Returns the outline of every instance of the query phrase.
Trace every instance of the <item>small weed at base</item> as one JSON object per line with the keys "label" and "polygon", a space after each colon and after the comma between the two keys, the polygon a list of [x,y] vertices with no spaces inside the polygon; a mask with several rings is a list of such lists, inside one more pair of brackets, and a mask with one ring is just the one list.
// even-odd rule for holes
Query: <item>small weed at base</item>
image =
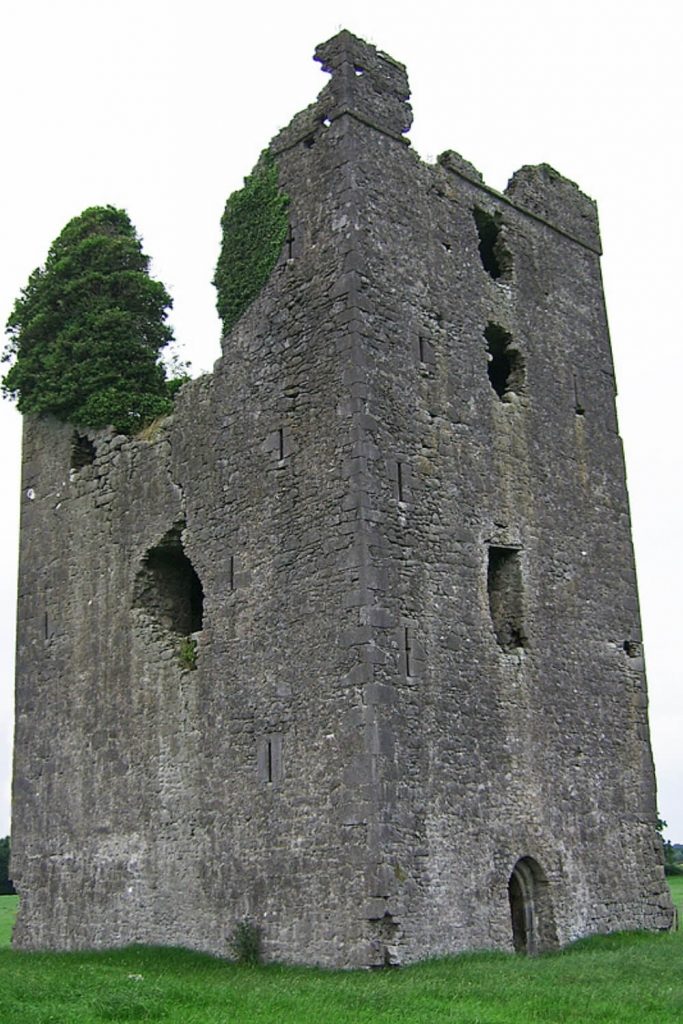
{"label": "small weed at base", "polygon": [[241,965],[252,966],[261,963],[261,927],[245,919],[236,925],[232,933],[229,944],[231,951],[236,962]]}
{"label": "small weed at base", "polygon": [[194,670],[197,666],[197,640],[191,637],[186,637],[181,640],[178,655],[179,662],[182,668],[189,670]]}

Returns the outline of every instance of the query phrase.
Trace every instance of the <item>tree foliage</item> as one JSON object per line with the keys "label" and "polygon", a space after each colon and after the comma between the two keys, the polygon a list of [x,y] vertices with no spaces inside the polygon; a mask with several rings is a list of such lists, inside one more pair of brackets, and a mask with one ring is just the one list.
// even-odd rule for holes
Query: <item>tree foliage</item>
{"label": "tree foliage", "polygon": [[228,198],[222,219],[222,244],[213,282],[217,290],[217,309],[223,324],[223,331],[227,334],[257,296],[268,279],[279,257],[287,234],[288,222],[288,197],[279,190],[277,165],[269,152],[265,150],[255,169],[244,181],[244,187]]}
{"label": "tree foliage", "polygon": [[0,838],[0,895],[14,894],[15,890],[9,876],[10,840],[10,836]]}
{"label": "tree foliage", "polygon": [[129,434],[172,408],[171,391],[159,354],[173,337],[165,318],[172,302],[163,284],[149,277],[149,260],[125,211],[110,206],[89,208],[68,223],[51,246],[44,267],[35,270],[17,300],[7,325],[8,343],[2,359],[12,364],[1,383],[4,394],[16,400],[19,409],[26,413],[49,413],[61,419],[97,429],[109,425]]}

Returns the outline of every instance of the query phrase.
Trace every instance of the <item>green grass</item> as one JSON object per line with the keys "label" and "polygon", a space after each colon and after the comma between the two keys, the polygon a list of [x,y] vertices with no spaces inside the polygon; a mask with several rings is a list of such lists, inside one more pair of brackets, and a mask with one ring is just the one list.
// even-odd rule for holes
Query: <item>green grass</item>
{"label": "green grass", "polygon": [[683,928],[683,875],[678,876],[672,876],[667,879],[671,892],[673,900],[678,909],[679,917],[681,920],[681,925]]}
{"label": "green grass", "polygon": [[0,895],[0,949],[4,947],[9,946],[18,904],[18,898],[15,894],[10,896],[4,895]]}
{"label": "green grass", "polygon": [[[134,947],[112,952],[63,954],[23,953],[0,949],[0,1019],[3,1024],[106,1024],[132,1021],[165,1024],[437,1024],[675,1024],[683,1021],[683,932],[662,935],[624,934],[587,939],[560,953],[534,958],[488,953],[471,954],[393,971],[367,972],[333,972],[276,966],[244,968],[188,951]],[[677,905],[683,904],[683,880],[671,879]]]}

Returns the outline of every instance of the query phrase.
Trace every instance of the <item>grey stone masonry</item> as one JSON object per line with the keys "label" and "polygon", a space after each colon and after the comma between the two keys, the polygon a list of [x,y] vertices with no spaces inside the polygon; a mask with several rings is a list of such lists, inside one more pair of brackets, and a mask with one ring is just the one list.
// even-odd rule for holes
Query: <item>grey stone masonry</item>
{"label": "grey stone masonry", "polygon": [[245,918],[261,927],[266,959],[346,967],[394,964],[475,948],[536,952],[600,931],[670,928],[673,916],[662,865],[628,504],[599,262],[600,242],[595,205],[550,166],[523,167],[500,195],[458,153],[444,153],[434,166],[420,162],[404,136],[412,122],[404,67],[345,31],[315,53],[330,78],[319,97],[270,143],[290,210],[291,235],[267,285],[228,336],[213,373],[183,387],[173,416],[136,439],[32,417],[25,421],[19,601],[13,876],[22,900],[13,942],[21,949],[67,949],[141,943],[181,945],[228,956],[231,931]]}

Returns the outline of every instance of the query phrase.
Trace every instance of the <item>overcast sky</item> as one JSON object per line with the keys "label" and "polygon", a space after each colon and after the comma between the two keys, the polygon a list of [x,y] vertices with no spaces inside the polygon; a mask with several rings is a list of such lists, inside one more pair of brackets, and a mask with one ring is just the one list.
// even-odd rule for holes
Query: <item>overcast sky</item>
{"label": "overcast sky", "polygon": [[[683,562],[679,408],[683,381],[679,264],[683,234],[679,181],[682,163],[680,42],[683,23],[680,0],[571,0],[467,0],[305,2],[236,4],[169,0],[2,0],[0,7],[0,94],[2,98],[3,187],[0,191],[0,319],[5,323],[17,295],[66,222],[90,205],[111,204],[127,209],[153,259],[153,271],[174,295],[173,323],[181,351],[197,371],[210,369],[219,352],[219,330],[211,282],[219,244],[220,218],[227,194],[239,187],[270,138],[317,95],[327,79],[311,58],[315,45],[345,26],[408,65],[415,121],[409,138],[424,160],[454,148],[479,168],[490,186],[500,190],[521,164],[549,162],[599,202],[604,253],[603,268],[619,392],[618,409],[627,463],[646,648],[660,811],[672,840],[683,842],[683,787],[680,782],[683,705],[679,680]],[[2,506],[0,653],[0,837],[9,830],[9,808],[20,417],[7,402],[0,403]]]}

